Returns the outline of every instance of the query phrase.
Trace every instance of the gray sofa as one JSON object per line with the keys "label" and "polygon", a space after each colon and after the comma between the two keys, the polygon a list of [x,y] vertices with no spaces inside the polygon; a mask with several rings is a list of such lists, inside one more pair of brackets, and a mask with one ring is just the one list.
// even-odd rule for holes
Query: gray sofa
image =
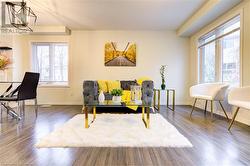
{"label": "gray sofa", "polygon": [[[83,94],[84,102],[85,102],[98,101],[98,89],[99,91],[98,82],[96,81],[91,80],[87,80],[83,82]],[[153,99],[153,92],[154,94],[153,88],[154,90],[154,85],[153,81],[149,81],[143,81],[142,86],[142,100],[147,103],[152,105]],[[137,85],[136,81],[120,81],[121,85],[121,88],[124,90],[130,90],[130,86],[133,85]],[[105,100],[110,100],[112,99],[112,95],[108,93],[104,93],[105,97]]]}

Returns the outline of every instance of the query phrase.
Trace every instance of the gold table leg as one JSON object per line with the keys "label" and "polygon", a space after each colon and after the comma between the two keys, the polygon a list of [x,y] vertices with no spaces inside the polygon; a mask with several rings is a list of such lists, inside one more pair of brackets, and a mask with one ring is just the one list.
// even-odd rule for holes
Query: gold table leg
{"label": "gold table leg", "polygon": [[148,107],[146,107],[146,121],[145,119],[144,115],[145,117],[145,107],[142,107],[142,119],[144,123],[146,128],[149,128],[150,118],[150,108]]}
{"label": "gold table leg", "polygon": [[150,118],[150,108],[148,106],[146,110],[147,110],[147,123],[146,128],[149,128]]}
{"label": "gold table leg", "polygon": [[88,108],[86,107],[84,108],[85,116],[85,128],[89,128],[88,121]]}
{"label": "gold table leg", "polygon": [[[174,113],[175,109],[175,90],[169,89],[166,90],[167,98],[167,109],[169,109],[173,111]],[[173,107],[169,106],[169,100],[170,92],[172,92],[172,106]]]}
{"label": "gold table leg", "polygon": [[156,90],[154,88],[154,99],[153,106],[155,109],[156,105]]}
{"label": "gold table leg", "polygon": [[173,103],[172,107],[173,109],[171,110],[175,111],[175,89],[173,92]]}
{"label": "gold table leg", "polygon": [[158,112],[160,112],[160,90],[158,90]]}
{"label": "gold table leg", "polygon": [[142,107],[142,120],[144,120],[145,107]]}
{"label": "gold table leg", "polygon": [[96,107],[93,107],[93,122],[96,118]]}
{"label": "gold table leg", "polygon": [[167,98],[167,110],[169,107],[169,90],[166,90]]}

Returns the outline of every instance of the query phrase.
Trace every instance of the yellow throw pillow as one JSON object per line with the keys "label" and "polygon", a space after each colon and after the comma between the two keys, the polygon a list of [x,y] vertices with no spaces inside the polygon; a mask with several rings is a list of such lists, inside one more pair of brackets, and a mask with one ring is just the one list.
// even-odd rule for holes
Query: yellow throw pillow
{"label": "yellow throw pillow", "polygon": [[149,80],[153,80],[151,78],[147,77],[141,77],[137,79],[137,83],[141,86],[142,86],[143,81]]}
{"label": "yellow throw pillow", "polygon": [[121,89],[120,81],[107,81],[108,92],[110,93],[113,89]]}
{"label": "yellow throw pillow", "polygon": [[103,91],[103,92],[107,93],[108,91],[107,81],[105,80],[98,80],[99,91]]}

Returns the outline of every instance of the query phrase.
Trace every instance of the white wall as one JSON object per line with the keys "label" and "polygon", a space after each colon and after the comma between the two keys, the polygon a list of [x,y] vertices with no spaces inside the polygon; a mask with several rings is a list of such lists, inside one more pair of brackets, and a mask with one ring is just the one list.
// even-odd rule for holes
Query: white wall
{"label": "white wall", "polygon": [[[30,49],[30,42],[35,41],[69,41],[70,70],[69,74],[70,80],[70,88],[39,88],[39,103],[46,104],[82,104],[82,84],[83,80],[91,79],[89,80],[105,79],[124,80],[135,79],[141,76],[150,76],[155,82],[155,86],[160,87],[161,82],[159,71],[160,65],[165,64],[167,65],[167,87],[176,88],[177,104],[187,104],[188,99],[189,62],[188,64],[189,48],[189,39],[177,37],[175,31],[73,31],[71,36],[42,36],[28,35],[16,36],[14,40],[14,48],[13,52],[15,58],[14,79],[19,80],[23,77],[24,72],[30,70]],[[104,67],[104,44],[109,41],[115,41],[119,42],[130,41],[137,43],[137,63],[136,67]],[[166,99],[162,97],[162,104],[165,104]]]}
{"label": "white wall", "polygon": [[[242,86],[249,86],[250,84],[250,78],[249,74],[250,70],[250,49],[249,45],[250,41],[250,1],[243,1],[242,3],[235,7],[219,18],[209,25],[205,27],[190,38],[190,61],[189,59],[190,65],[190,83],[189,81],[190,86],[198,83],[198,65],[197,44],[198,38],[204,34],[205,34],[222,23],[229,19],[238,14],[241,14],[241,40],[242,38],[241,45],[241,57],[242,65],[241,63],[242,69],[242,80],[241,82]],[[240,110],[238,116],[236,120],[246,124],[250,125],[250,111],[244,110]],[[234,113],[235,108],[231,108],[226,102],[224,103],[229,113],[229,114],[231,118],[233,111]],[[215,112],[224,116],[224,115],[221,109],[217,104]],[[204,103],[198,103],[199,108],[204,108]]]}

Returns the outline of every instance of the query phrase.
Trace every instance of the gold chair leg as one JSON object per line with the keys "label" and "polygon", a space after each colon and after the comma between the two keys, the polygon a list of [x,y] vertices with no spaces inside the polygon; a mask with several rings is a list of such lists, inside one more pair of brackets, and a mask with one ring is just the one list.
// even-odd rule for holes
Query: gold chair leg
{"label": "gold chair leg", "polygon": [[228,115],[227,114],[220,100],[219,103],[228,121],[229,121]]}
{"label": "gold chair leg", "polygon": [[195,98],[194,105],[193,103],[191,114],[190,112],[190,117],[191,117],[195,107],[196,101],[197,103],[197,98]]}
{"label": "gold chair leg", "polygon": [[239,106],[233,116],[232,121],[231,121],[229,126],[228,129],[229,130],[230,130],[234,122],[240,108]]}
{"label": "gold chair leg", "polygon": [[88,108],[86,107],[84,108],[85,116],[85,128],[88,128],[89,127],[88,122]]}
{"label": "gold chair leg", "polygon": [[211,100],[211,121],[213,118],[213,100]]}
{"label": "gold chair leg", "polygon": [[205,103],[205,108],[204,113],[206,116],[207,106],[208,100],[207,102],[207,99]]}

